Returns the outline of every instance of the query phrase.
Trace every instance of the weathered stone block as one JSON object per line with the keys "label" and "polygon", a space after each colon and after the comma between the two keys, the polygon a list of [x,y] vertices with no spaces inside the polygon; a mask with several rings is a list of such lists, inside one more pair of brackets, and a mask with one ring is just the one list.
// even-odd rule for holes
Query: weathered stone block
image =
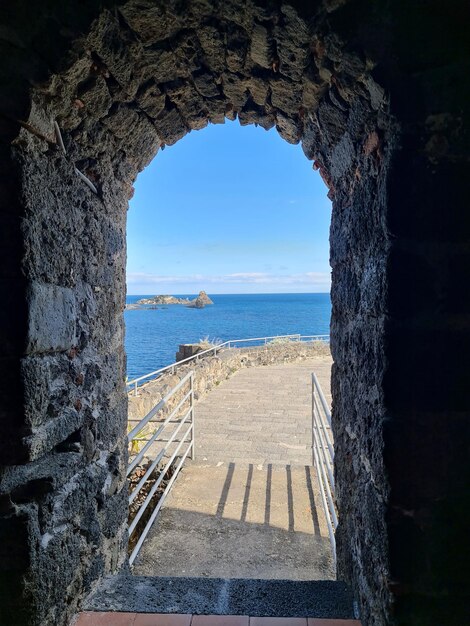
{"label": "weathered stone block", "polygon": [[153,78],[141,87],[136,95],[136,99],[141,109],[143,109],[147,114],[153,118],[156,118],[164,109],[166,96],[158,86]]}
{"label": "weathered stone block", "polygon": [[[54,490],[60,490],[66,482],[70,481],[75,474],[81,469],[83,462],[79,453],[59,453],[49,457],[44,457],[33,463],[22,465],[10,466],[4,469],[0,482],[0,494],[9,494],[17,490],[21,490],[35,481],[43,481],[52,483]],[[31,491],[34,500],[34,487]]]}
{"label": "weathered stone block", "polygon": [[225,68],[225,47],[223,37],[219,30],[217,28],[210,26],[206,26],[199,30],[197,34],[203,50],[206,63],[214,72],[222,72]]}
{"label": "weathered stone block", "polygon": [[272,63],[271,44],[267,29],[260,25],[256,24],[253,29],[251,37],[251,44],[250,55],[253,62],[264,68],[270,68]]}
{"label": "weathered stone block", "polygon": [[198,74],[193,77],[194,83],[197,90],[201,95],[208,98],[212,98],[220,96],[220,91],[212,76],[206,73],[201,73],[203,74]]}
{"label": "weathered stone block", "polygon": [[298,114],[302,99],[302,94],[299,86],[285,79],[279,78],[272,78],[269,83],[271,90],[271,104],[285,114]]}
{"label": "weathered stone block", "polygon": [[124,34],[119,27],[118,20],[109,12],[105,11],[100,17],[96,26],[88,41],[90,48],[97,53],[99,57],[122,87],[129,87],[132,75],[133,59],[127,42]]}
{"label": "weathered stone block", "polygon": [[269,89],[269,85],[262,79],[258,77],[252,77],[245,83],[250,93],[253,100],[257,105],[261,106],[265,106],[268,95]]}
{"label": "weathered stone block", "polygon": [[176,108],[166,110],[155,119],[155,126],[159,136],[164,144],[172,145],[184,136],[188,131],[186,124],[182,117]]}
{"label": "weathered stone block", "polygon": [[119,492],[106,499],[103,509],[100,511],[100,515],[102,522],[101,528],[104,536],[111,539],[117,536],[122,528],[125,521],[122,512],[128,508],[128,489],[126,484],[125,487]]}
{"label": "weathered stone block", "polygon": [[237,75],[230,73],[224,73],[222,80],[222,87],[224,92],[228,99],[228,103],[236,110],[239,110],[243,107],[247,100],[249,95],[244,84],[242,84]]}
{"label": "weathered stone block", "polygon": [[110,129],[113,134],[120,139],[123,139],[134,133],[139,122],[139,115],[133,108],[123,105],[117,107],[113,107],[113,109],[107,117],[103,120],[103,124]]}
{"label": "weathered stone block", "polygon": [[76,328],[76,320],[77,314],[75,297],[72,289],[35,282],[30,284],[28,291],[29,314],[27,352],[32,353],[65,351],[77,343]]}
{"label": "weathered stone block", "polygon": [[81,405],[75,402],[73,407],[64,407],[61,415],[34,429],[32,434],[25,438],[25,442],[28,448],[30,459],[35,460],[40,458],[45,454],[67,439],[82,426],[84,418],[84,414],[81,410]]}
{"label": "weathered stone block", "polygon": [[306,23],[300,18],[295,9],[287,5],[283,5],[281,10],[283,14],[283,19],[282,26],[276,26],[273,32],[273,36],[276,42],[276,47],[279,58],[279,69],[280,73],[294,80],[301,80],[309,55],[309,30]]}
{"label": "weathered stone block", "polygon": [[244,68],[248,53],[250,43],[247,34],[244,30],[235,27],[229,28],[227,33],[226,54],[227,69],[231,72],[241,72]]}
{"label": "weathered stone block", "polygon": [[113,101],[108,89],[106,81],[103,76],[95,76],[97,77],[92,77],[78,85],[76,96],[84,104],[84,108],[94,112],[92,114],[98,117],[103,117],[108,113]]}
{"label": "weathered stone block", "polygon": [[202,129],[207,123],[207,102],[196,89],[194,84],[188,80],[179,79],[165,85],[165,91],[171,101],[181,113],[189,127],[192,129]]}
{"label": "weathered stone block", "polygon": [[160,6],[150,1],[142,0],[134,0],[123,5],[119,9],[128,24],[139,36],[145,42],[155,42],[163,40],[176,34],[181,27],[181,17],[172,11],[171,7],[164,6]]}
{"label": "weathered stone block", "polygon": [[301,136],[300,125],[291,119],[284,116],[285,115],[277,114],[276,117],[276,128],[282,138],[292,144],[296,144],[299,143]]}
{"label": "weathered stone block", "polygon": [[145,63],[142,70],[142,74],[141,78],[144,83],[151,80],[160,85],[174,80],[177,78],[185,78],[189,77],[191,73],[191,69],[183,65],[179,65],[173,51],[164,49],[159,49],[155,50],[147,50],[145,53]]}

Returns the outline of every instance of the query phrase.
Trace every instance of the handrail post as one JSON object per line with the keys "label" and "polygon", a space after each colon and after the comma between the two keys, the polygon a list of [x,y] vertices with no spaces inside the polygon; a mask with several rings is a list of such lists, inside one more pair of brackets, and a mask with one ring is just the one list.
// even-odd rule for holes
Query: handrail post
{"label": "handrail post", "polygon": [[138,394],[138,385],[137,381],[135,382],[134,395],[137,396]]}
{"label": "handrail post", "polygon": [[194,374],[192,371],[190,378],[190,404],[191,418],[192,428],[191,432],[192,444],[191,459],[194,460],[195,458],[195,434],[194,411],[194,386],[193,382]]}

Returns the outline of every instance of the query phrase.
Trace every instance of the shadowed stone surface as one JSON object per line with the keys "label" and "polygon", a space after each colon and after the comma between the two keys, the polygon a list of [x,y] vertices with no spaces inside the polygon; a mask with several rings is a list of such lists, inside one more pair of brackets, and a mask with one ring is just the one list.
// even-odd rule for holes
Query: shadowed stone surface
{"label": "shadowed stone surface", "polygon": [[307,615],[313,617],[331,617],[347,619],[354,617],[352,596],[345,584],[333,581],[239,580],[235,579],[170,577],[153,577],[137,576],[127,577],[117,576],[104,580],[97,591],[87,599],[84,608],[88,610],[106,611],[187,613],[204,614],[303,617]]}

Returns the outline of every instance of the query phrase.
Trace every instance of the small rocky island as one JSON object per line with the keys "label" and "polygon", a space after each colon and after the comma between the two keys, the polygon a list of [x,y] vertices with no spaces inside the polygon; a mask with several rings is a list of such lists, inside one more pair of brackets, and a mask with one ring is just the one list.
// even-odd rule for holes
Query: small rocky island
{"label": "small rocky island", "polygon": [[196,308],[200,309],[205,307],[207,305],[212,305],[213,301],[209,298],[205,291],[200,291],[198,297],[191,301],[186,305],[191,308]]}
{"label": "small rocky island", "polygon": [[140,300],[133,304],[126,305],[126,310],[133,310],[145,308],[157,309],[157,305],[184,305],[190,308],[202,309],[207,305],[213,304],[213,301],[210,299],[205,291],[200,291],[198,295],[195,299],[191,300],[188,298],[180,298],[170,295],[158,295],[151,298],[145,298]]}
{"label": "small rocky island", "polygon": [[168,295],[158,295],[151,298],[138,300],[136,304],[139,305],[168,305],[181,304],[186,305],[192,302],[187,298],[178,298],[174,296]]}

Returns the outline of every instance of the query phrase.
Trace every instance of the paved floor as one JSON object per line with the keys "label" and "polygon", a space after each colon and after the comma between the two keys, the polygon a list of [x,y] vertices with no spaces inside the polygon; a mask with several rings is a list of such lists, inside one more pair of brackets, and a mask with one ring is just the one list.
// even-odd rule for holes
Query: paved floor
{"label": "paved floor", "polygon": [[306,618],[259,617],[224,615],[226,616],[212,615],[170,614],[105,613],[86,612],[79,615],[76,626],[360,626],[360,622],[355,620],[341,620]]}
{"label": "paved floor", "polygon": [[175,484],[134,565],[136,575],[306,580],[334,580],[334,573],[327,531],[319,496],[315,471],[311,466],[311,372],[315,370],[328,400],[331,360],[324,356],[298,364],[250,368],[237,373],[196,405],[196,461],[185,466]]}
{"label": "paved floor", "polygon": [[308,466],[280,466],[231,463],[218,465],[189,464],[180,474],[135,563],[133,571],[138,575],[281,579],[294,580],[331,580],[335,577],[328,536],[320,501],[314,469]]}
{"label": "paved floor", "polygon": [[318,357],[300,363],[250,368],[239,371],[197,403],[195,420],[196,430],[196,457],[198,461],[217,462],[224,461],[302,465],[312,464],[311,393],[311,372],[315,371],[328,402],[331,402],[330,387],[331,357]]}

